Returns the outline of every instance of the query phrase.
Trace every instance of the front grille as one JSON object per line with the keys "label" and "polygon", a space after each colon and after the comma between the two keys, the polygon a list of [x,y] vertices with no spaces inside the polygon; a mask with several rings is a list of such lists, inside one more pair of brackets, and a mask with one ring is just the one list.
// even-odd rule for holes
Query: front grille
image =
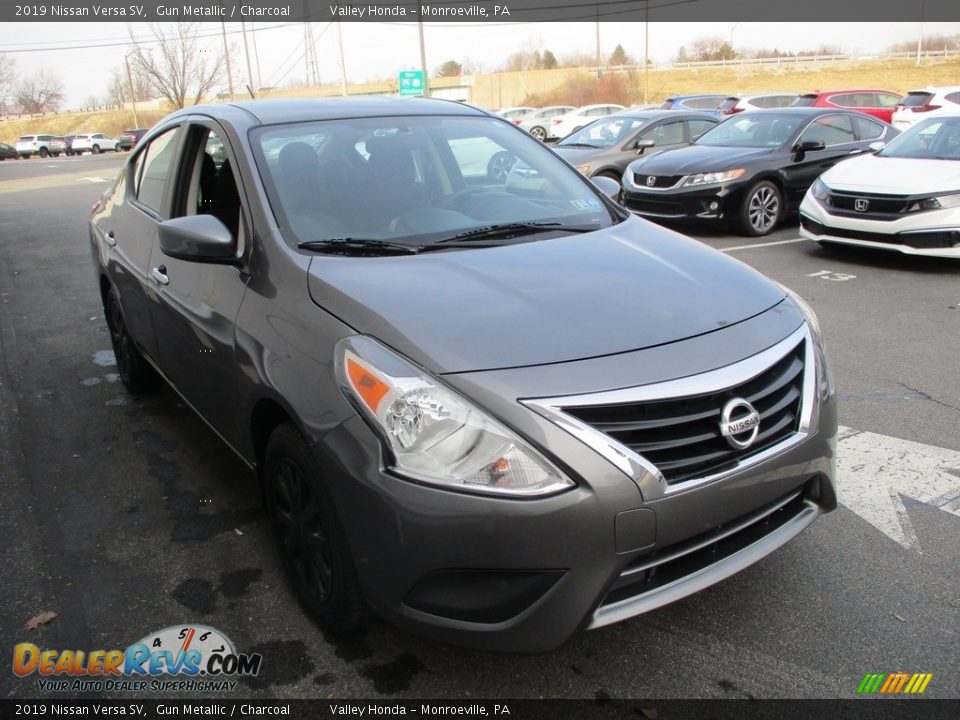
{"label": "front grille", "polygon": [[[795,434],[799,428],[805,364],[805,342],[801,342],[775,364],[751,379],[736,386],[707,394],[665,400],[597,406],[564,407],[565,412],[610,437],[646,459],[660,470],[669,485],[723,471],[739,461],[761,452]],[[744,450],[734,449],[720,433],[722,407],[734,397],[745,399],[754,406],[760,416],[759,432],[753,444]]]}
{"label": "front grille", "polygon": [[830,227],[801,215],[801,227],[816,235],[867,241],[888,244],[903,245],[917,249],[936,249],[951,248],[960,244],[960,231],[947,230],[930,232],[898,233],[881,233]]}
{"label": "front grille", "polygon": [[[717,526],[706,532],[680,543],[637,558],[622,572],[600,604],[601,609],[622,601],[640,597],[718,563],[768,536],[810,508],[812,502],[805,497],[805,489],[800,489],[761,509],[732,521]],[[814,478],[808,487],[817,482]]]}
{"label": "front grille", "polygon": [[[834,190],[830,192],[824,203],[831,208],[831,212],[836,215],[886,221],[895,220],[902,216],[912,201],[909,196],[854,193]],[[857,200],[867,202],[867,208],[864,212],[856,209]]]}
{"label": "front grille", "polygon": [[[638,173],[634,173],[634,182],[639,187],[668,188],[675,186],[683,176],[650,176]],[[653,183],[648,185],[648,177],[654,177]]]}

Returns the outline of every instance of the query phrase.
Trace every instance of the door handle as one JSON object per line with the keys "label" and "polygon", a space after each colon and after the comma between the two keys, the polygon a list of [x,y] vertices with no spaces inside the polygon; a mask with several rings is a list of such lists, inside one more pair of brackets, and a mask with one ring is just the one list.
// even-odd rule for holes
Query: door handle
{"label": "door handle", "polygon": [[855,149],[850,151],[848,154],[851,155],[855,155],[863,153],[864,151],[860,149]]}
{"label": "door handle", "polygon": [[115,247],[117,243],[113,230],[111,230],[106,233],[105,238],[106,243],[111,247]]}
{"label": "door handle", "polygon": [[153,268],[150,273],[151,278],[159,284],[162,285],[169,285],[169,276],[166,274],[167,270],[165,266],[161,264],[161,266]]}

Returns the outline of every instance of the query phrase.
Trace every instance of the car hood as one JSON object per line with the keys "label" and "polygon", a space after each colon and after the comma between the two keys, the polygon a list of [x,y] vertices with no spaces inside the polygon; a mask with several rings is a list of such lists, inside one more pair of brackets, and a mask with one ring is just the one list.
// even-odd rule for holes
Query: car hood
{"label": "car hood", "polygon": [[372,335],[435,373],[468,372],[564,362],[642,349],[708,333],[761,313],[783,300],[784,292],[753,269],[686,237],[634,217],[617,226],[595,232],[490,248],[442,251],[413,256],[365,257],[317,256],[310,260],[308,290],[314,302],[363,334]]}
{"label": "car hood", "polygon": [[863,155],[840,163],[829,170],[822,177],[823,181],[833,188],[845,190],[899,194],[921,194],[960,190],[960,161],[923,159],[897,158],[869,155]]}
{"label": "car hood", "polygon": [[770,155],[777,149],[693,145],[671,150],[646,158],[642,158],[632,163],[627,170],[647,175],[688,175],[697,173],[716,172],[734,168]]}

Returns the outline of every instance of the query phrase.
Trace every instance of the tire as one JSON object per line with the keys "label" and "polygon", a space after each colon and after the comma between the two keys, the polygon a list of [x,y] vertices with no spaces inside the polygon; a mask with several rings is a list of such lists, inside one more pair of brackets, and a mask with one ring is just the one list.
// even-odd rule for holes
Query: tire
{"label": "tire", "polygon": [[531,136],[540,141],[544,143],[548,135],[544,127],[538,126],[534,126],[530,131]]}
{"label": "tire", "polygon": [[44,159],[48,157],[49,153],[47,149],[48,148],[41,147],[39,151],[38,152],[39,156]]}
{"label": "tire", "polygon": [[305,611],[325,632],[340,637],[356,631],[362,623],[364,603],[350,551],[329,490],[323,479],[323,471],[303,437],[291,423],[287,422],[277,427],[268,441],[264,462],[264,493],[271,526],[285,572],[298,600]]}
{"label": "tire", "polygon": [[163,385],[163,379],[147,361],[136,347],[127,329],[122,308],[115,288],[110,288],[104,308],[105,315],[117,364],[118,373],[127,390],[134,394],[144,394],[156,391]]}
{"label": "tire", "polygon": [[738,220],[741,231],[748,236],[758,237],[766,235],[773,231],[783,216],[783,203],[782,196],[778,188],[772,181],[763,180],[751,186],[745,194],[741,203]]}
{"label": "tire", "polygon": [[498,184],[505,183],[508,174],[516,161],[515,157],[507,151],[501,151],[494,154],[488,162],[487,171],[487,176],[490,181]]}
{"label": "tire", "polygon": [[119,152],[120,150],[120,146],[118,142],[116,145],[115,143],[114,150],[115,152]]}
{"label": "tire", "polygon": [[100,146],[96,144],[92,146],[91,150],[91,154],[100,154],[101,150]]}

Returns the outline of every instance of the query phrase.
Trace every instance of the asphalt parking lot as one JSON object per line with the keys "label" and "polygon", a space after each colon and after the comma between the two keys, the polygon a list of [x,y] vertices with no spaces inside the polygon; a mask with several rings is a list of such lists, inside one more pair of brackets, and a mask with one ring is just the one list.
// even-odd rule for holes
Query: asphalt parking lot
{"label": "asphalt parking lot", "polygon": [[[721,230],[679,228],[796,290],[813,305],[823,325],[841,400],[840,480],[843,505],[770,557],[717,586],[646,616],[576,637],[561,650],[542,656],[501,656],[444,646],[401,633],[373,618],[363,636],[339,643],[323,637],[299,610],[280,575],[253,476],[168,389],[144,400],[127,395],[117,379],[84,227],[89,208],[126,157],[111,155],[5,162],[0,165],[0,527],[3,539],[0,630],[9,643],[32,642],[47,648],[121,649],[153,631],[193,621],[221,629],[243,651],[264,654],[264,671],[234,694],[268,697],[553,698],[852,697],[866,672],[932,672],[925,697],[960,697],[960,576],[957,572],[960,513],[960,262],[852,251],[830,252],[799,238],[795,218],[763,240],[734,237]],[[22,679],[0,671],[0,697],[40,697],[36,679]],[[47,610],[58,616],[35,630],[24,629],[26,621]]]}

